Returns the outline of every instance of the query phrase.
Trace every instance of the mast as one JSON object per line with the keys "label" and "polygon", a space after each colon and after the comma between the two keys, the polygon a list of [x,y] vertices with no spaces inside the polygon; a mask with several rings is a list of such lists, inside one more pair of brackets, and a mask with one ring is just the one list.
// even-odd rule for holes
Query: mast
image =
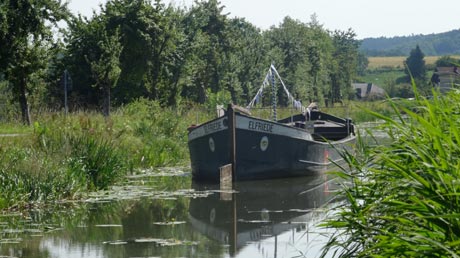
{"label": "mast", "polygon": [[273,117],[273,121],[277,121],[277,98],[276,93],[277,93],[276,89],[275,80],[275,73],[273,65],[273,63],[270,67],[270,71],[272,83],[272,99]]}

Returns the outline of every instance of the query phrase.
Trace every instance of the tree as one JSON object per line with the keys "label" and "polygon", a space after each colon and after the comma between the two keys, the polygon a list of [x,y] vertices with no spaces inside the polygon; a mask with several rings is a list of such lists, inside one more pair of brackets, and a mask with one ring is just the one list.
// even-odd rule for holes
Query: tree
{"label": "tree", "polygon": [[[317,42],[312,35],[311,31],[306,24],[286,16],[282,23],[277,27],[273,27],[265,33],[265,37],[273,52],[281,52],[280,60],[273,60],[279,72],[290,92],[298,99],[302,99],[306,98],[309,90],[314,82],[314,77],[319,71],[320,63],[319,48],[315,45]],[[283,89],[279,87],[278,101],[283,105],[288,104],[286,95],[282,93]]]}
{"label": "tree", "polygon": [[86,98],[90,99],[88,103],[96,105],[102,103],[102,112],[104,116],[110,116],[111,96],[111,89],[115,87],[119,78],[121,73],[120,62],[120,57],[123,47],[120,41],[120,33],[118,28],[108,29],[106,16],[102,15],[94,15],[91,20],[80,17],[72,20],[69,27],[71,32],[67,39],[68,44],[67,61],[69,63],[70,73],[74,75],[73,78],[74,89]]}
{"label": "tree", "polygon": [[359,42],[355,39],[356,35],[350,28],[348,31],[335,31],[333,34],[333,42],[335,50],[333,56],[333,66],[331,70],[331,76],[332,82],[330,94],[331,103],[343,101],[342,100],[346,97],[352,96],[351,86],[352,80],[357,73],[358,61],[358,54]]}
{"label": "tree", "polygon": [[17,59],[6,71],[7,79],[13,86],[14,101],[15,100],[19,102],[22,115],[22,120],[24,124],[29,125],[31,124],[29,105],[27,95],[34,91],[34,86],[31,82],[33,77],[40,76],[39,73],[45,69],[47,64],[48,54],[45,47],[41,46],[39,42],[28,43],[30,42],[22,42],[22,44],[15,44],[17,51],[13,56]]}
{"label": "tree", "polygon": [[66,5],[57,0],[44,0],[40,1],[22,0],[4,0],[0,5],[0,61],[0,72],[4,72],[6,78],[13,86],[13,91],[16,99],[19,101],[21,109],[23,122],[29,125],[31,124],[27,95],[32,92],[32,86],[31,81],[33,76],[39,76],[40,71],[43,71],[47,64],[47,60],[49,56],[46,52],[53,40],[52,34],[51,30],[52,26],[57,26],[57,22],[68,17],[68,11]]}
{"label": "tree", "polygon": [[405,67],[405,72],[407,76],[407,82],[411,82],[411,77],[419,82],[425,82],[426,80],[426,70],[424,56],[425,56],[418,44],[415,49],[412,49],[409,56],[405,61],[406,69]]}
{"label": "tree", "polygon": [[369,63],[369,61],[367,57],[364,53],[360,52],[358,54],[358,61],[357,59],[358,64],[357,71],[358,75],[363,76],[365,75],[365,72],[368,67]]}
{"label": "tree", "polygon": [[91,66],[91,62],[95,62],[100,55],[98,45],[100,39],[96,31],[101,30],[96,27],[105,25],[92,20],[97,18],[96,17],[89,19],[79,16],[70,20],[69,25],[69,29],[65,37],[66,48],[63,63],[64,63],[63,67],[67,68],[72,77],[73,87],[73,97],[79,106],[83,106],[86,108],[91,108],[98,105],[99,102],[100,90],[93,87],[96,83]]}
{"label": "tree", "polygon": [[111,96],[111,88],[115,87],[119,78],[121,70],[120,67],[120,56],[122,49],[121,43],[119,42],[120,38],[118,33],[111,35],[107,35],[107,31],[101,31],[101,39],[98,43],[97,47],[99,48],[100,55],[94,60],[87,60],[90,62],[91,68],[95,81],[94,87],[98,87],[103,92],[102,111],[104,116],[106,117],[110,116]]}
{"label": "tree", "polygon": [[174,104],[178,89],[177,79],[182,67],[180,60],[184,58],[178,50],[182,47],[183,34],[178,27],[180,22],[179,13],[171,6],[166,7],[160,0],[151,1],[147,0],[113,0],[107,2],[101,14],[107,21],[107,29],[113,33],[114,29],[119,29],[121,42],[123,47],[120,58],[121,76],[116,90],[118,101],[122,103],[141,97],[160,100],[164,104]]}
{"label": "tree", "polygon": [[261,33],[259,29],[254,26],[243,19],[239,18],[234,18],[229,20],[226,30],[226,35],[228,39],[228,52],[226,57],[223,61],[222,68],[225,72],[221,81],[223,90],[230,92],[233,103],[244,105],[248,104],[262,83],[261,79],[265,74],[268,68],[270,61],[267,55],[268,50]]}
{"label": "tree", "polygon": [[187,63],[185,76],[192,79],[186,81],[181,96],[185,96],[192,100],[200,103],[204,103],[206,99],[206,92],[209,87],[214,94],[226,88],[222,84],[223,76],[227,72],[228,64],[227,59],[231,50],[227,33],[228,25],[228,20],[227,15],[223,13],[224,6],[217,0],[210,0],[206,1],[196,1],[194,5],[184,18],[182,24],[186,38],[188,48],[186,52]]}
{"label": "tree", "polygon": [[309,39],[308,50],[308,57],[311,64],[310,74],[312,78],[312,86],[309,92],[308,97],[309,102],[322,102],[325,94],[330,83],[329,67],[331,67],[331,62],[333,50],[333,44],[332,39],[329,34],[318,21],[316,14],[313,14],[309,23],[308,26],[311,32],[311,38]]}

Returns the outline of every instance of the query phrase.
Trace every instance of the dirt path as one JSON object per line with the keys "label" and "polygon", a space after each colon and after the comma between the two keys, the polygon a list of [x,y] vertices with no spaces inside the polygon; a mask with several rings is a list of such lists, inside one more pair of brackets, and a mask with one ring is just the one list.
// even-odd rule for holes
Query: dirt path
{"label": "dirt path", "polygon": [[0,137],[14,137],[23,136],[26,134],[0,134]]}

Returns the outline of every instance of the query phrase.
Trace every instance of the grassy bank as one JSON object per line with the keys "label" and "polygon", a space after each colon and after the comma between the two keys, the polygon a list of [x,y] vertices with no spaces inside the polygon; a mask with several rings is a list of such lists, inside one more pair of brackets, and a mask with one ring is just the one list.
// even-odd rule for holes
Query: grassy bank
{"label": "grassy bank", "polygon": [[460,207],[460,185],[458,181],[460,174],[460,117],[458,111],[460,107],[460,92],[452,92],[446,96],[436,96],[430,100],[419,98],[416,102],[419,108],[415,112],[393,102],[395,112],[399,116],[385,116],[371,111],[375,117],[385,121],[383,129],[389,134],[392,144],[386,145],[378,145],[373,147],[360,145],[356,154],[344,154],[350,168],[344,169],[353,173],[341,173],[343,177],[349,178],[352,183],[345,192],[348,202],[337,211],[337,215],[324,226],[337,228],[337,233],[331,238],[325,251],[339,250],[335,256],[346,257],[459,257],[460,225],[459,221]]}
{"label": "grassy bank", "polygon": [[36,203],[44,203],[61,199],[78,198],[85,192],[107,188],[122,177],[140,168],[184,165],[188,164],[188,153],[186,135],[186,128],[196,120],[196,113],[204,114],[201,110],[196,110],[187,108],[175,109],[162,108],[155,102],[141,100],[115,110],[109,120],[96,113],[74,113],[67,116],[55,113],[43,114],[36,118],[33,128],[10,125],[3,125],[0,133],[21,133],[17,137],[0,137],[0,209],[12,209]]}

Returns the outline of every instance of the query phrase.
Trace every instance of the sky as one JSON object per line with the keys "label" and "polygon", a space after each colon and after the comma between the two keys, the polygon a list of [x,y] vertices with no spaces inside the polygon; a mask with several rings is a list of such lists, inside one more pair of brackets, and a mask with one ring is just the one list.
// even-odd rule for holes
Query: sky
{"label": "sky", "polygon": [[[229,17],[239,17],[244,18],[249,22],[264,30],[274,26],[278,26],[287,15],[302,22],[309,22],[312,15],[316,14],[318,22],[327,30],[346,30],[350,28],[357,34],[357,38],[407,36],[412,35],[438,33],[445,32],[460,28],[460,0],[440,0],[434,1],[420,0],[293,0],[220,0],[221,4],[225,6],[224,13],[229,13]],[[69,0],[69,7],[75,13],[80,13],[85,16],[91,16],[93,10],[99,10],[99,4],[106,0]],[[194,0],[162,0],[167,4],[171,3],[177,6],[185,6],[190,7]]]}

